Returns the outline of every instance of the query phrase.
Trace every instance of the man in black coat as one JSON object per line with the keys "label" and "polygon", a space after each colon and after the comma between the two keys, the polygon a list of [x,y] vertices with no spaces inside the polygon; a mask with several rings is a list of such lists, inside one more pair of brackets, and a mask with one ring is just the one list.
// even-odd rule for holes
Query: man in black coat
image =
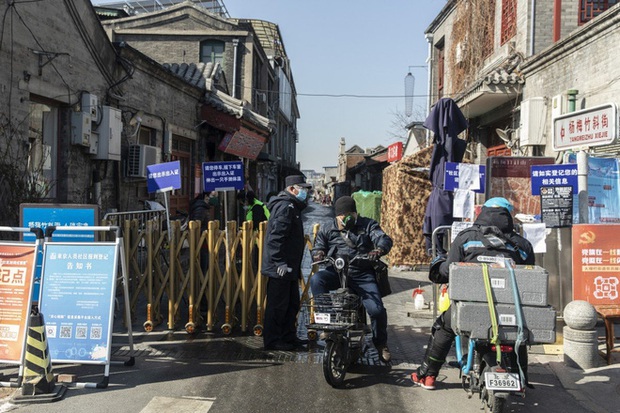
{"label": "man in black coat", "polygon": [[270,215],[267,226],[266,236],[262,259],[262,274],[268,278],[266,295],[267,299],[263,333],[264,349],[269,350],[293,350],[308,342],[296,337],[296,318],[300,303],[299,279],[301,278],[301,266],[305,245],[304,231],[301,216],[301,212],[306,208],[308,192],[312,185],[306,183],[304,175],[292,175],[285,178],[286,188],[277,195],[272,197],[268,204]]}
{"label": "man in black coat", "polygon": [[[487,200],[472,227],[462,230],[457,236],[452,244],[447,257],[438,256],[432,261],[428,277],[435,283],[449,283],[449,267],[451,262],[492,262],[495,257],[511,258],[516,264],[527,265],[535,265],[535,259],[533,248],[530,242],[515,232],[511,214],[513,207],[507,199],[499,197]],[[451,326],[451,311],[449,307],[437,319],[433,325],[431,335],[424,359],[421,365],[411,376],[412,381],[417,385],[432,391],[435,387],[435,380],[455,338],[455,334]],[[524,353],[522,360],[527,357]]]}
{"label": "man in black coat", "polygon": [[[314,262],[323,260],[328,251],[335,257],[346,257],[349,261],[357,255],[367,255],[371,260],[361,260],[352,262],[348,271],[348,285],[361,299],[364,306],[370,317],[373,335],[373,341],[382,362],[390,362],[391,356],[387,343],[387,314],[378,288],[373,262],[389,252],[392,246],[392,240],[381,228],[378,222],[372,219],[358,216],[355,201],[352,197],[344,196],[338,199],[335,204],[335,218],[333,222],[321,228],[317,236],[312,252]],[[311,277],[310,282],[313,295],[319,295],[341,287],[338,276],[333,267],[329,266],[325,269],[319,271]]]}

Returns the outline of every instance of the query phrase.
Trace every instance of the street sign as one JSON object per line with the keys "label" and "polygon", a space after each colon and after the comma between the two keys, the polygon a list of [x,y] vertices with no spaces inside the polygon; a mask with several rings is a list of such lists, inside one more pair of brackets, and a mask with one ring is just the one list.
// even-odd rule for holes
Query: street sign
{"label": "street sign", "polygon": [[158,192],[165,192],[181,188],[181,181],[180,160],[171,162],[149,165],[147,167],[147,189],[149,193]]}
{"label": "street sign", "polygon": [[532,195],[539,195],[541,187],[567,186],[571,186],[574,193],[578,193],[578,185],[577,164],[562,164],[558,165],[554,164],[552,165],[533,165],[531,168],[531,179]]}
{"label": "street sign", "polygon": [[558,151],[575,148],[600,146],[615,143],[618,137],[617,106],[613,103],[607,104],[565,114],[557,117],[553,119],[553,150]]}
{"label": "street sign", "polygon": [[242,161],[230,161],[226,162],[207,162],[203,163],[203,188],[205,192],[214,191],[243,190],[245,185],[243,163]]}

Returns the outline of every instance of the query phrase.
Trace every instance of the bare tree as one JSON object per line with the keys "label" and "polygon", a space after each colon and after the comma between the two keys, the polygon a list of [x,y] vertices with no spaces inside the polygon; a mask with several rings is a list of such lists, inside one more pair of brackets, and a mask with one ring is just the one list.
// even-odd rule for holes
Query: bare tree
{"label": "bare tree", "polygon": [[52,188],[53,183],[46,179],[44,172],[44,166],[50,155],[46,150],[43,140],[42,131],[32,127],[29,128],[29,136],[25,137],[20,133],[25,129],[16,127],[4,114],[0,114],[0,206],[0,225],[9,226],[18,226],[19,220],[19,207],[21,203],[35,202],[47,196]]}

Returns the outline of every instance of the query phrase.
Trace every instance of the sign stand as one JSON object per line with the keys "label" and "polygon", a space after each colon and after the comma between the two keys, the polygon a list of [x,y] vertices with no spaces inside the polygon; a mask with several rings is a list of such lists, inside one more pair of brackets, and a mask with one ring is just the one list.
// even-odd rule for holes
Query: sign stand
{"label": "sign stand", "polygon": [[[128,288],[128,275],[125,266],[123,240],[119,227],[111,226],[75,227],[46,227],[46,241],[44,245],[43,274],[40,291],[39,306],[46,319],[45,327],[49,344],[52,363],[91,364],[104,365],[104,379],[99,383],[68,383],[68,387],[87,388],[107,388],[109,381],[114,304],[117,282],[122,281],[128,332],[129,358],[126,362],[113,362],[131,366],[135,363]],[[52,242],[52,234],[56,231],[115,231],[116,238],[114,242]],[[121,276],[117,275],[119,255],[121,262]]]}
{"label": "sign stand", "polygon": [[0,227],[0,232],[15,232],[26,233],[33,232],[36,237],[34,244],[30,242],[0,242],[0,311],[3,315],[0,324],[0,362],[6,364],[14,364],[19,365],[17,381],[0,382],[0,387],[20,387],[23,381],[25,349],[29,325],[36,261],[36,256],[43,238],[43,232],[40,228]]}

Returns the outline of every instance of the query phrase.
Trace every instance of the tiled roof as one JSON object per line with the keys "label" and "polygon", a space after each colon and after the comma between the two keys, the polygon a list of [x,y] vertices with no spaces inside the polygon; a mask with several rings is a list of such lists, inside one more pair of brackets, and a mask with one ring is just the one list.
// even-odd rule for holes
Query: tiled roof
{"label": "tiled roof", "polygon": [[267,118],[255,112],[248,107],[244,101],[234,98],[227,94],[214,88],[213,83],[217,80],[221,70],[219,63],[214,64],[210,62],[206,64],[202,63],[164,63],[163,67],[183,79],[190,84],[205,89],[205,103],[238,119],[242,118],[262,128],[267,130],[271,133],[274,128],[274,122]]}
{"label": "tiled roof", "polygon": [[199,63],[164,63],[163,67],[178,76],[182,78],[191,85],[211,90],[212,84],[214,80],[217,81],[221,68],[218,62],[215,64],[211,62],[206,64],[201,62]]}

